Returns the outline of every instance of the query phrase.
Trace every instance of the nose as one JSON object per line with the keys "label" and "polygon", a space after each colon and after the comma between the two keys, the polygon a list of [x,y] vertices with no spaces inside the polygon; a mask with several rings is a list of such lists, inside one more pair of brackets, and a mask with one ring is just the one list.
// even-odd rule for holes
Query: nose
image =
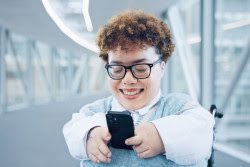
{"label": "nose", "polygon": [[127,71],[123,79],[122,78],[122,83],[125,84],[132,84],[136,83],[138,79],[133,76],[131,70],[127,70]]}

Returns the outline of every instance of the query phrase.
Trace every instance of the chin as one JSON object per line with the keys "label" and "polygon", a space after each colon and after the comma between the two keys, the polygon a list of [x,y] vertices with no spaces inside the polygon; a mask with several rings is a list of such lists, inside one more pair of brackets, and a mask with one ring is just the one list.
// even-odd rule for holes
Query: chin
{"label": "chin", "polygon": [[146,105],[142,104],[139,104],[139,103],[135,101],[135,102],[130,103],[132,102],[126,103],[122,103],[123,107],[128,110],[137,110],[142,108]]}
{"label": "chin", "polygon": [[137,110],[142,108],[146,105],[145,103],[147,100],[143,97],[145,97],[145,93],[142,91],[140,91],[140,93],[130,96],[126,95],[125,96],[123,92],[119,90],[119,91],[114,92],[116,93],[116,98],[123,107],[128,110]]}

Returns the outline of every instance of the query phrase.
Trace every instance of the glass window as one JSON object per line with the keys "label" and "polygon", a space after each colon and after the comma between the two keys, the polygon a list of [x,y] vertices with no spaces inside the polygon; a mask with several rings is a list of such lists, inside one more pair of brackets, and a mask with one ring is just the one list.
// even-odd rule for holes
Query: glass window
{"label": "glass window", "polygon": [[[169,63],[171,63],[171,72],[170,76],[171,80],[171,84],[170,84],[172,91],[182,92],[186,93],[190,93],[187,82],[185,78],[184,70],[188,70],[187,77],[190,78],[198,98],[200,93],[199,89],[200,87],[200,73],[199,75],[200,69],[200,46],[201,42],[200,19],[200,0],[191,0],[187,1],[178,1],[177,6],[177,13],[172,16],[172,23],[169,17],[169,24],[171,25],[171,29],[175,38],[175,42],[176,46],[175,51]],[[184,69],[182,63],[186,63],[186,68]],[[179,39],[176,37],[179,33]],[[182,49],[182,52],[178,51]],[[177,26],[172,26],[175,24]],[[171,17],[171,15],[168,16]],[[179,23],[177,24],[174,23]]]}
{"label": "glass window", "polygon": [[26,39],[19,35],[14,33],[10,33],[9,36],[8,42],[6,42],[7,51],[5,59],[6,65],[6,79],[7,85],[6,83],[7,89],[7,105],[10,106],[14,104],[18,104],[26,102],[27,98],[26,99],[27,93],[27,83],[25,79],[27,75],[27,50]]}
{"label": "glass window", "polygon": [[[215,62],[215,100],[217,104],[221,104],[225,96],[226,91],[232,80],[237,69],[243,67],[239,67],[239,62],[243,55],[248,43],[250,31],[250,0],[217,0],[216,3],[216,10],[215,45],[216,49]],[[239,81],[237,81],[237,85],[232,94],[224,112],[225,117],[221,120],[220,129],[220,133],[223,137],[221,142],[233,148],[250,154],[250,136],[245,133],[250,131],[250,67],[250,61],[249,59],[244,69]]]}

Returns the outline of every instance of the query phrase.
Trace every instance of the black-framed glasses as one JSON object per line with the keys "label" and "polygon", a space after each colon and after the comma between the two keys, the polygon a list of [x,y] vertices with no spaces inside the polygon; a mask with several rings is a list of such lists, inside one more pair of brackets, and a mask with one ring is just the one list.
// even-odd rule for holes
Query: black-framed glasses
{"label": "black-framed glasses", "polygon": [[111,78],[115,80],[119,80],[124,78],[126,74],[128,69],[130,70],[133,76],[134,77],[138,79],[145,79],[149,77],[151,73],[151,68],[156,64],[162,61],[160,57],[158,60],[153,63],[143,63],[135,64],[130,66],[118,65],[114,65],[106,64],[105,67],[107,71],[107,72],[110,77]]}

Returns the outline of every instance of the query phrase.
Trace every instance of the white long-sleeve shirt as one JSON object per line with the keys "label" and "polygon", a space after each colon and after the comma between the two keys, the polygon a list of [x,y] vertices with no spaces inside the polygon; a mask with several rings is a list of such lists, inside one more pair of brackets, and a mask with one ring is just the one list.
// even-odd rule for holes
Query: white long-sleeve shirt
{"label": "white long-sleeve shirt", "polygon": [[[178,164],[183,165],[189,165],[194,164],[201,160],[209,157],[211,153],[211,148],[213,140],[213,134],[214,118],[208,111],[203,108],[197,103],[192,101],[192,103],[188,103],[183,106],[177,115],[171,115],[152,121],[159,133],[164,145],[166,158],[171,160]],[[71,120],[66,124],[63,129],[63,133],[71,155],[77,159],[82,160],[87,160],[89,159],[86,152],[86,141],[87,135],[89,131],[92,127],[99,126],[107,127],[105,113],[96,113],[91,116],[86,116],[81,109],[79,113],[74,113]],[[148,105],[143,108],[136,111],[131,111],[135,126],[136,126],[139,115],[143,115],[147,113],[159,100],[161,96],[160,91],[157,96]],[[111,110],[116,111],[123,111],[125,110],[121,104],[115,99],[113,98],[111,105]]]}

